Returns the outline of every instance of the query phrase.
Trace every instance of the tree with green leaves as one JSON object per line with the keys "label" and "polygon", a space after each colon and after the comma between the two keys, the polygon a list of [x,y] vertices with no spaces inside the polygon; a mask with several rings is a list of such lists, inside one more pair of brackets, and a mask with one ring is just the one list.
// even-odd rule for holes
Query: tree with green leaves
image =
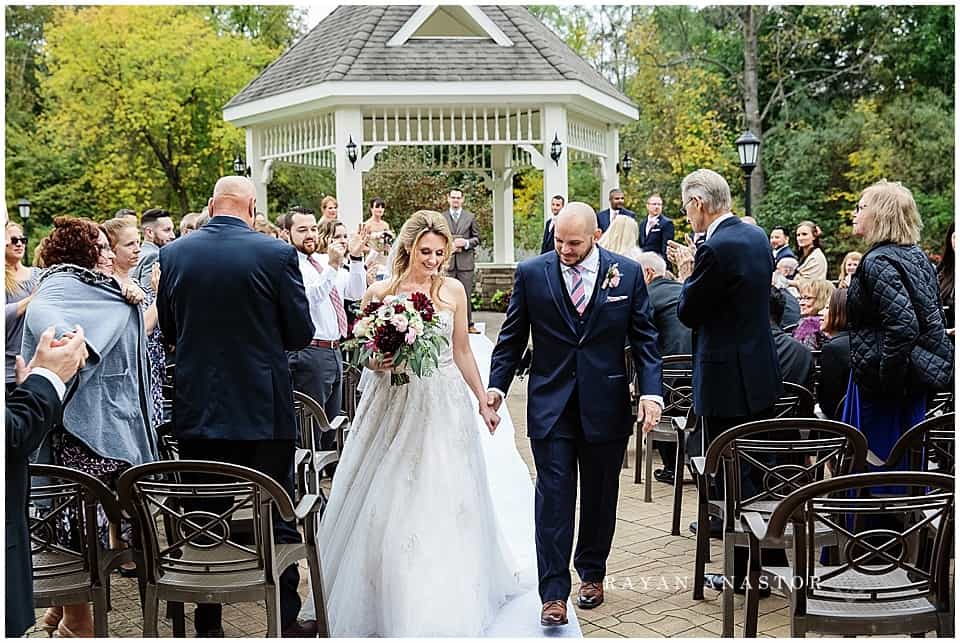
{"label": "tree with green leaves", "polygon": [[40,84],[46,107],[44,121],[65,148],[79,150],[85,167],[84,179],[88,180],[104,210],[112,206],[160,203],[170,204],[183,213],[203,203],[216,176],[229,167],[230,160],[243,145],[242,131],[222,121],[221,107],[278,53],[273,49],[233,34],[218,34],[195,8],[167,6],[101,6],[78,9],[58,9],[46,31],[47,43],[45,51],[49,74]]}

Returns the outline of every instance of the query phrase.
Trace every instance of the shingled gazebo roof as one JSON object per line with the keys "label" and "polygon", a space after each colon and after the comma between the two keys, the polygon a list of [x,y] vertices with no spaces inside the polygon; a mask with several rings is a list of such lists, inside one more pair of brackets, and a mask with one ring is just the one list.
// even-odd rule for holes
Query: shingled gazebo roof
{"label": "shingled gazebo roof", "polygon": [[453,42],[444,39],[422,38],[412,39],[399,46],[387,46],[388,42],[419,8],[414,5],[340,6],[231,99],[226,109],[329,81],[429,81],[452,82],[488,81],[578,81],[632,107],[633,102],[574,52],[559,38],[522,6],[487,5],[478,7],[512,42],[512,46],[502,46],[492,40],[480,39]]}

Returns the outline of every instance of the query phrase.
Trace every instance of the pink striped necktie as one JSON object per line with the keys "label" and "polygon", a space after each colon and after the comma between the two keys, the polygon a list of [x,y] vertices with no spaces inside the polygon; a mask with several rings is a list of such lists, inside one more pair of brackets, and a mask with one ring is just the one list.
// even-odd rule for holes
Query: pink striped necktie
{"label": "pink striped necktie", "polygon": [[582,316],[587,305],[587,301],[582,276],[585,269],[582,265],[578,264],[570,267],[572,274],[572,287],[570,295],[572,301],[579,315]]}
{"label": "pink striped necktie", "polygon": [[[340,338],[346,337],[348,328],[347,319],[342,299],[335,285],[333,285],[330,294],[330,300],[336,313]],[[323,266],[311,256],[307,256],[308,261],[318,272],[323,273]]]}

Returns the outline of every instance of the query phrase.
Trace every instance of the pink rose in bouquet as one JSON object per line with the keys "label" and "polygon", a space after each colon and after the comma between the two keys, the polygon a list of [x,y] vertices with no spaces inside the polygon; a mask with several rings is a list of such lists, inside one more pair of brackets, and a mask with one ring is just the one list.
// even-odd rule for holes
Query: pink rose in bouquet
{"label": "pink rose in bouquet", "polygon": [[391,385],[402,385],[410,382],[408,371],[420,377],[429,375],[438,367],[440,351],[449,343],[440,331],[440,322],[432,302],[423,293],[413,293],[409,295],[388,296],[381,302],[372,302],[363,309],[353,328],[353,337],[345,343],[345,347],[350,351],[356,364],[362,365],[372,358],[379,362],[392,355],[394,368],[391,374]]}

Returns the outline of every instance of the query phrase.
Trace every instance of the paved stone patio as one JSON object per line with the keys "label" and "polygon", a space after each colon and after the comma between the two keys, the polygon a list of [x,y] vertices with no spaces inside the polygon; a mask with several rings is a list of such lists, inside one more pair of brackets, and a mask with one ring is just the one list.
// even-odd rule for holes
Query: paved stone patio
{"label": "paved stone patio", "polygon": [[[632,440],[628,452],[630,468],[622,470],[620,500],[615,540],[609,561],[605,603],[596,609],[576,611],[585,637],[719,637],[721,630],[721,612],[719,594],[708,590],[703,601],[692,601],[695,538],[687,529],[695,514],[696,493],[692,485],[685,485],[681,537],[670,536],[672,487],[654,481],[652,503],[643,503],[643,486],[633,484],[635,449]],[[113,575],[113,609],[109,614],[110,635],[114,637],[142,637],[142,620],[135,580]],[[264,607],[262,603],[224,605],[223,626],[226,637],[263,637],[267,631]],[[759,636],[790,637],[786,600],[774,596],[760,602]],[[508,397],[508,405],[517,433],[517,447],[533,473],[533,461],[525,431],[526,382],[515,381]],[[476,321],[487,322],[487,335],[494,341],[503,315],[478,312]],[[738,595],[735,599],[737,625],[735,634],[742,637],[743,597]],[[721,553],[718,541],[713,541],[712,562],[707,570],[719,570]],[[172,636],[171,622],[163,617],[164,609],[161,604],[160,636]],[[301,596],[307,596],[305,563],[301,563]],[[192,606],[187,606],[187,633],[192,636]],[[28,631],[29,636],[46,636],[43,630]]]}

